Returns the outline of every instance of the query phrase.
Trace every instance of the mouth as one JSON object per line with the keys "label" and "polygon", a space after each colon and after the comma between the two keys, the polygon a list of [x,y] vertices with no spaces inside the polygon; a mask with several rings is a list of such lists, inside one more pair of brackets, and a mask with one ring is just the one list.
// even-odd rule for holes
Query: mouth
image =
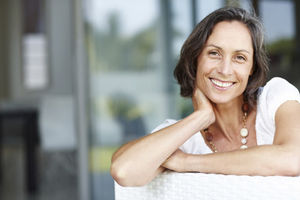
{"label": "mouth", "polygon": [[221,90],[226,90],[232,87],[236,82],[230,81],[225,81],[217,79],[211,78],[210,79],[210,80],[213,86],[218,89]]}

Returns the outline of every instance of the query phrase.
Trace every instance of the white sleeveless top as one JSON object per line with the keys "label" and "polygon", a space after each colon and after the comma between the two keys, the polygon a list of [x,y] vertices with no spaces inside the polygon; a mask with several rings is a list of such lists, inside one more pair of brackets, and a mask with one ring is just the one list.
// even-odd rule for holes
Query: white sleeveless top
{"label": "white sleeveless top", "polygon": [[[300,104],[300,95],[298,89],[283,78],[276,77],[269,80],[264,87],[259,88],[257,106],[257,110],[255,126],[257,143],[258,145],[271,144],[273,143],[275,132],[275,114],[280,105],[289,100],[297,100]],[[186,153],[195,154],[203,154],[212,153],[211,149],[207,146],[200,132],[197,132],[182,145],[180,149]],[[167,119],[161,124],[151,132],[155,132],[163,128],[172,125],[178,121],[171,119]]]}

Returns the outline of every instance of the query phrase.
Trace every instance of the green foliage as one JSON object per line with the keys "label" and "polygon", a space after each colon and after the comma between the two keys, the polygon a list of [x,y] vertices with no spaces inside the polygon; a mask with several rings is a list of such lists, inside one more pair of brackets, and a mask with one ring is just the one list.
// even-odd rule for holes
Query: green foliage
{"label": "green foliage", "polygon": [[284,38],[277,40],[267,45],[267,49],[269,53],[271,60],[271,75],[281,75],[281,77],[283,73],[287,73],[289,71],[293,64],[293,58],[295,50],[295,43],[294,39],[288,38]]}
{"label": "green foliage", "polygon": [[276,42],[271,43],[266,46],[269,53],[272,54],[292,54],[295,49],[295,43],[294,39],[288,38],[284,38],[280,39],[275,41]]}
{"label": "green foliage", "polygon": [[121,25],[119,21],[119,17],[116,13],[112,13],[108,20],[109,26],[109,30],[105,32],[91,28],[87,29],[89,37],[87,40],[89,51],[90,60],[92,60],[92,63],[90,63],[92,70],[99,71],[126,71],[130,70],[139,71],[149,69],[154,66],[151,63],[151,57],[154,52],[157,39],[157,24],[155,23],[151,26],[150,26],[130,37],[125,36],[120,34],[120,29]]}

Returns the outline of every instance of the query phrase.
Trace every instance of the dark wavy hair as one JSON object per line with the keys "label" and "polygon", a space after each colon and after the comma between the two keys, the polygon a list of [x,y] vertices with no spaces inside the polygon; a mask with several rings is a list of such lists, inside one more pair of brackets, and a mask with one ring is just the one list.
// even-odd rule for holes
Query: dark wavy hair
{"label": "dark wavy hair", "polygon": [[204,47],[206,42],[211,34],[215,25],[220,22],[225,21],[238,21],[246,25],[250,32],[252,40],[253,49],[254,49],[252,74],[249,78],[246,89],[243,94],[245,99],[249,104],[250,108],[254,108],[256,105],[258,89],[265,83],[267,77],[269,60],[265,50],[264,41],[264,30],[262,24],[254,12],[250,13],[241,8],[229,7],[224,7],[213,12],[207,16],[199,23],[196,26],[183,45],[181,51],[179,60],[174,71],[174,76],[180,86],[180,94],[184,97],[192,97],[194,89],[197,69],[197,59]]}

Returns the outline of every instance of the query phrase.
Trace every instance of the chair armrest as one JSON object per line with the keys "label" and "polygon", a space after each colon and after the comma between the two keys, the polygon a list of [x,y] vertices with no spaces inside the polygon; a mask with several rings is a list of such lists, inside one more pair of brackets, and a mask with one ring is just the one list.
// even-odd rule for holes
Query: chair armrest
{"label": "chair armrest", "polygon": [[258,200],[265,199],[280,200],[284,199],[295,200],[300,200],[300,177],[294,177],[272,176],[265,177],[261,176],[248,176],[226,175],[215,174],[193,173],[179,173],[167,171],[156,177],[153,181],[146,185],[141,187],[122,187],[115,182],[115,200],[141,200],[139,199],[148,200],[177,200],[194,199],[221,200],[228,199],[232,200],[235,199],[242,200],[240,199]]}

